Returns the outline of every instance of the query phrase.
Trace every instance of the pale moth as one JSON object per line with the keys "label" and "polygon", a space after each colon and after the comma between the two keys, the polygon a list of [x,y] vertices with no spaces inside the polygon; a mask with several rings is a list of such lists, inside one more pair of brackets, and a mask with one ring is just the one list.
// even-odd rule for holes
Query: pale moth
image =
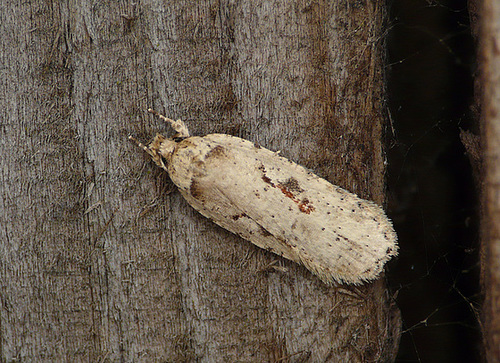
{"label": "pale moth", "polygon": [[149,110],[170,124],[177,133],[170,139],[158,134],[148,148],[130,136],[128,137],[149,154],[157,165],[166,170],[173,182],[190,205],[203,215],[222,227],[262,248],[303,265],[328,285],[334,282],[358,284],[377,278],[387,261],[398,253],[397,238],[391,222],[379,206],[328,182],[299,165],[250,141],[224,134],[210,134],[203,137],[191,136],[184,122],[180,120],[175,121]]}

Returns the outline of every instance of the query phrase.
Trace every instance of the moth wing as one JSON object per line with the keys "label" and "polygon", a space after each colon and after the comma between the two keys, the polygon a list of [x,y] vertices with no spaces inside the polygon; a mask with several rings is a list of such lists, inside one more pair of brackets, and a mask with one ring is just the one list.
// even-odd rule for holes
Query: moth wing
{"label": "moth wing", "polygon": [[358,283],[377,277],[387,260],[397,253],[396,236],[391,224],[380,207],[329,183],[299,165],[277,155],[246,140],[227,135],[211,134],[200,139],[206,152],[199,164],[191,163],[200,170],[194,171],[189,190],[181,191],[190,204],[201,213],[221,226],[259,246],[291,260],[301,263],[327,283],[333,280]]}
{"label": "moth wing", "polygon": [[290,260],[298,262],[294,251],[283,241],[274,236],[255,220],[245,213],[245,206],[241,204],[241,200],[236,201],[226,194],[219,184],[209,179],[201,178],[196,180],[196,188],[199,193],[195,197],[190,193],[181,192],[184,197],[189,203],[194,208],[204,216],[223,228],[251,242],[261,248],[267,250]]}

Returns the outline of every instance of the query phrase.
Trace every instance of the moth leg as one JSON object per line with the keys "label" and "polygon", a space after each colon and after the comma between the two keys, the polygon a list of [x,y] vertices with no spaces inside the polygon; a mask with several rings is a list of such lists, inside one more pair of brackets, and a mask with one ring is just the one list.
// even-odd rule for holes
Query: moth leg
{"label": "moth leg", "polygon": [[181,120],[174,121],[174,120],[168,118],[149,108],[148,111],[149,112],[157,116],[163,120],[169,123],[171,126],[177,133],[174,137],[175,138],[186,138],[190,136],[189,133],[188,129],[184,122]]}

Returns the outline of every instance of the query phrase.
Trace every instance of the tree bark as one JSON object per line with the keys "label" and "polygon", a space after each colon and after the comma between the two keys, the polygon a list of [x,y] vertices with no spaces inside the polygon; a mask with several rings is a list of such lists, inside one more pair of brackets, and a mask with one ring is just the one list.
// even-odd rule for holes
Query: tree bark
{"label": "tree bark", "polygon": [[401,319],[382,278],[364,286],[325,286],[306,269],[253,246],[201,217],[184,201],[163,172],[127,140],[128,133],[147,141],[158,131],[169,133],[168,127],[144,112],[149,106],[173,118],[182,118],[195,136],[218,131],[249,139],[309,168],[330,181],[381,205],[384,201],[384,163],[383,140],[385,117],[384,69],[385,1],[194,1],[88,2],[37,1],[6,4],[0,20],[2,51],[0,194],[0,351],[2,360],[43,361],[292,361],[394,361],[399,339]]}
{"label": "tree bark", "polygon": [[485,297],[483,308],[482,325],[486,361],[491,362],[500,362],[500,51],[500,3],[490,0],[484,0],[481,11],[482,24],[480,43],[480,54],[482,101],[482,126],[484,181],[483,185],[482,242],[481,259],[483,292]]}

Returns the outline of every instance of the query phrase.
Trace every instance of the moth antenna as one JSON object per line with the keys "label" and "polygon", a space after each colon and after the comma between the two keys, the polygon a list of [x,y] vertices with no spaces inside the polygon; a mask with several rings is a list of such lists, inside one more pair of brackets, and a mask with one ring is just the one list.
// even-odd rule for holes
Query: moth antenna
{"label": "moth antenna", "polygon": [[175,121],[162,115],[150,108],[147,111],[157,116],[171,125],[171,127],[178,133],[174,136],[180,138],[186,138],[190,136],[189,131],[187,127],[183,121],[179,119],[179,120]]}
{"label": "moth antenna", "polygon": [[138,147],[142,149],[153,158],[155,157],[155,155],[149,148],[133,137],[134,136],[129,135],[128,138],[130,140],[135,143]]}

